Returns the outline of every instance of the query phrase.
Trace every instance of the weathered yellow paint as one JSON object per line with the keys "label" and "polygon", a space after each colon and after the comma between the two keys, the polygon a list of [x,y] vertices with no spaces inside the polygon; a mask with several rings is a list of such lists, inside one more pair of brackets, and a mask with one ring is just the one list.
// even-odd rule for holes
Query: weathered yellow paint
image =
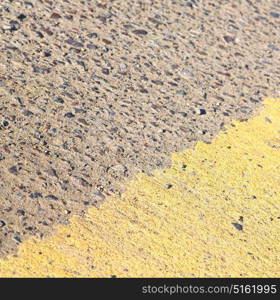
{"label": "weathered yellow paint", "polygon": [[[43,240],[34,239],[22,244],[17,257],[13,257],[0,261],[0,276],[5,277],[109,277],[113,275],[124,277],[172,276],[201,277],[229,277],[263,277],[280,276],[280,111],[280,99],[267,99],[263,110],[254,118],[246,122],[236,122],[225,131],[220,133],[211,144],[198,143],[195,149],[174,154],[172,159],[173,163],[170,169],[156,170],[152,176],[140,175],[127,185],[127,191],[122,198],[110,197],[100,209],[93,208],[89,210],[85,218],[74,218],[69,226],[60,226],[54,235]],[[231,223],[243,224],[243,231],[237,230]],[[238,219],[243,216],[243,223]]]}

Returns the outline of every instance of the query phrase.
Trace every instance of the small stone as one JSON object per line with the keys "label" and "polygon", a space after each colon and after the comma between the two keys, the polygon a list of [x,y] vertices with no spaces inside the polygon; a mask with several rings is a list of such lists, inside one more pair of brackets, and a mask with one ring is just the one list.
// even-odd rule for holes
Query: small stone
{"label": "small stone", "polygon": [[17,242],[21,243],[22,241],[20,237],[18,236],[14,236],[14,240]]}
{"label": "small stone", "polygon": [[206,114],[206,110],[204,109],[198,109],[197,108],[196,113],[200,115],[205,115]]}
{"label": "small stone", "polygon": [[49,195],[45,196],[46,201],[47,200],[51,200],[58,201],[58,198],[56,196],[52,195]]}
{"label": "small stone", "polygon": [[96,191],[98,192],[93,193],[93,197],[92,201],[93,205],[97,207],[98,209],[102,203],[102,201],[103,203],[105,199],[105,195],[103,195],[100,191]]}
{"label": "small stone", "polygon": [[42,198],[43,197],[41,193],[37,192],[33,192],[35,193],[32,193],[28,196],[33,199],[39,198]]}
{"label": "small stone", "polygon": [[143,88],[142,87],[139,91],[142,93],[146,94],[150,93],[149,92],[147,89]]}
{"label": "small stone", "polygon": [[28,110],[25,110],[21,113],[25,116],[29,116],[33,115],[33,112],[32,112]]}
{"label": "small stone", "polygon": [[25,215],[25,211],[21,209],[19,209],[18,211],[17,209],[16,215],[20,216],[24,216]]}
{"label": "small stone", "polygon": [[73,20],[73,16],[71,15],[65,15],[64,18],[68,19],[66,20],[71,20],[72,21]]}
{"label": "small stone", "polygon": [[9,122],[5,120],[2,122],[2,123],[4,127],[7,127],[9,124]]}
{"label": "small stone", "polygon": [[81,108],[74,108],[75,112],[78,113],[86,113],[86,110]]}
{"label": "small stone", "polygon": [[36,33],[38,37],[43,38],[44,38],[44,36],[41,32],[37,31]]}
{"label": "small stone", "polygon": [[83,132],[82,131],[78,129],[74,129],[73,132],[75,134],[78,136],[82,136]]}
{"label": "small stone", "polygon": [[0,228],[5,226],[7,224],[2,220],[0,220]]}
{"label": "small stone", "polygon": [[91,43],[89,44],[88,44],[85,46],[89,49],[95,49],[99,48],[95,45]]}
{"label": "small stone", "polygon": [[82,46],[83,48],[83,43],[77,41],[71,38],[70,38],[65,41],[65,42],[75,47],[81,48]]}
{"label": "small stone", "polygon": [[2,28],[4,30],[11,30],[12,26],[10,25],[3,25]]}
{"label": "small stone", "polygon": [[55,102],[63,104],[64,102],[63,98],[59,97],[55,97],[54,100]]}
{"label": "small stone", "polygon": [[261,101],[261,98],[258,99],[251,97],[248,99],[253,103],[257,103]]}
{"label": "small stone", "polygon": [[6,45],[5,48],[13,51],[18,50],[18,48],[14,46],[12,46]]}
{"label": "small stone", "polygon": [[151,80],[152,82],[153,83],[157,85],[159,85],[163,86],[164,85],[163,81],[159,80]]}
{"label": "small stone", "polygon": [[112,44],[112,42],[110,40],[106,39],[102,39],[103,42],[108,45]]}
{"label": "small stone", "polygon": [[23,20],[27,17],[27,16],[21,13],[21,14],[18,15],[17,18],[22,21]]}
{"label": "small stone", "polygon": [[91,33],[87,35],[87,37],[92,38],[97,38],[98,34],[97,36],[97,33]]}
{"label": "small stone", "polygon": [[57,19],[61,18],[61,15],[57,13],[53,12],[55,13],[51,13],[53,14],[49,17],[53,19]]}
{"label": "small stone", "polygon": [[272,44],[269,44],[268,47],[269,48],[274,51],[280,51],[280,49],[276,46]]}
{"label": "small stone", "polygon": [[119,66],[119,67],[121,71],[125,71],[127,69],[127,65],[123,63],[122,62]]}
{"label": "small stone", "polygon": [[75,117],[75,115],[73,113],[69,112],[70,113],[66,113],[64,116],[64,117],[71,118]]}
{"label": "small stone", "polygon": [[107,47],[102,47],[102,51],[106,53],[110,51],[109,50]]}
{"label": "small stone", "polygon": [[232,224],[237,230],[242,231],[243,231],[243,226],[241,224],[237,223],[232,223]]}
{"label": "small stone", "polygon": [[21,105],[24,105],[24,100],[23,99],[19,97],[15,97],[15,100],[19,102],[18,103]]}
{"label": "small stone", "polygon": [[10,29],[13,31],[15,31],[19,29],[20,27],[20,23],[17,21],[10,21],[10,24],[12,28]]}
{"label": "small stone", "polygon": [[77,60],[77,64],[83,67],[86,72],[88,70],[87,66],[84,62],[84,61]]}
{"label": "small stone", "polygon": [[223,37],[224,39],[227,43],[234,42],[235,40],[235,38],[231,36],[225,36]]}
{"label": "small stone", "polygon": [[47,74],[51,72],[51,69],[46,67],[41,67],[34,65],[32,65],[33,71],[34,73],[43,74]]}
{"label": "small stone", "polygon": [[280,18],[280,13],[274,12],[270,12],[270,16],[272,16],[274,18]]}
{"label": "small stone", "polygon": [[245,114],[249,114],[253,111],[252,110],[250,107],[246,106],[243,106],[240,108],[240,112],[244,113]]}
{"label": "small stone", "polygon": [[17,192],[17,197],[22,200],[26,198],[27,197],[23,194],[19,192],[18,194]]}
{"label": "small stone", "polygon": [[187,117],[189,115],[185,112],[180,112],[178,113],[184,117]]}
{"label": "small stone", "polygon": [[120,172],[124,172],[128,170],[127,169],[125,166],[118,164],[120,165],[116,165],[110,168],[112,169],[112,170]]}
{"label": "small stone", "polygon": [[189,79],[194,77],[194,74],[191,72],[185,69],[184,69],[178,74],[184,78]]}
{"label": "small stone", "polygon": [[170,189],[174,186],[171,184],[165,184],[164,187],[166,189]]}
{"label": "small stone", "polygon": [[105,109],[105,110],[108,114],[112,116],[116,115],[115,111],[114,111],[110,109]]}
{"label": "small stone", "polygon": [[28,1],[24,1],[24,4],[28,6],[34,7],[33,3]]}
{"label": "small stone", "polygon": [[18,170],[16,166],[13,166],[9,168],[9,172],[15,175],[19,174],[18,173]]}
{"label": "small stone", "polygon": [[95,199],[100,201],[101,199],[102,201],[105,200],[105,196],[99,191],[98,191],[93,194]]}
{"label": "small stone", "polygon": [[176,94],[181,95],[187,95],[187,93],[183,90],[178,90],[177,89]]}
{"label": "small stone", "polygon": [[267,117],[265,117],[265,121],[269,123],[272,123],[271,119]]}
{"label": "small stone", "polygon": [[109,75],[110,71],[109,73],[109,69],[105,68],[103,68],[102,71],[103,74],[108,75]]}
{"label": "small stone", "polygon": [[45,57],[50,57],[51,56],[51,52],[47,51],[45,51],[44,54]]}
{"label": "small stone", "polygon": [[44,171],[50,176],[57,177],[57,174],[55,169],[51,168],[48,169]]}
{"label": "small stone", "polygon": [[78,178],[78,181],[80,185],[85,186],[89,186],[90,185],[86,180],[82,178]]}
{"label": "small stone", "polygon": [[82,124],[86,126],[90,125],[89,124],[85,119],[79,118],[77,121]]}
{"label": "small stone", "polygon": [[146,35],[149,33],[145,30],[141,29],[136,29],[138,30],[134,30],[133,33],[137,35]]}
{"label": "small stone", "polygon": [[33,226],[29,226],[25,228],[27,231],[35,231],[37,228]]}

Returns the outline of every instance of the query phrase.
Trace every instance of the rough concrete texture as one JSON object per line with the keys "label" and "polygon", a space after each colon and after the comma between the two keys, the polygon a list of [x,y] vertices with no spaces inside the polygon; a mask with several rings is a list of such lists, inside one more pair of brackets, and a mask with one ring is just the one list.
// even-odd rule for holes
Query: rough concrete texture
{"label": "rough concrete texture", "polygon": [[30,239],[20,246],[17,257],[10,257],[0,261],[0,276],[7,277],[174,277],[279,277],[280,243],[280,215],[279,211],[280,181],[280,163],[279,159],[280,147],[280,99],[270,99],[265,101],[266,107],[257,117],[246,122],[235,122],[226,131],[219,134],[210,145],[199,141],[194,150],[190,149],[173,155],[171,168],[162,169],[152,172],[153,177],[141,173],[132,181],[128,183],[126,192],[120,197],[111,197],[99,208],[90,208],[84,217],[72,217],[70,225],[61,225],[53,236],[42,239]]}
{"label": "rough concrete texture", "polygon": [[0,141],[0,252],[2,256],[15,252],[18,245],[30,236],[43,237],[50,232],[55,224],[67,224],[69,217],[76,214],[83,216],[90,205],[99,206],[109,194],[117,195],[123,192],[122,184],[126,178],[140,172],[148,173],[153,169],[169,164],[169,153],[193,146],[198,139],[209,143],[216,133],[234,118],[244,120],[258,107],[265,96],[277,96],[279,88],[279,41],[280,10],[279,1],[203,1],[167,0],[119,1],[40,0],[36,1],[2,0],[0,4],[0,81],[1,124]]}

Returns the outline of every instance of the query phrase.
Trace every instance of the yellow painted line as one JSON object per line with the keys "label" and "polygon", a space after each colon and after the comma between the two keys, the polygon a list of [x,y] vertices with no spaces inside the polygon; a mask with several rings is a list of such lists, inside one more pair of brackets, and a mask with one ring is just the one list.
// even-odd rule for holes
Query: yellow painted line
{"label": "yellow painted line", "polygon": [[[85,218],[74,217],[69,226],[60,226],[54,235],[42,240],[34,239],[22,244],[17,256],[0,261],[0,276],[5,277],[109,277],[113,275],[123,277],[171,276],[200,277],[249,277],[280,277],[280,272],[280,99],[266,99],[264,107],[256,117],[246,122],[236,122],[225,131],[220,133],[211,144],[198,143],[195,149],[174,154],[172,158],[172,168],[154,171],[153,176],[139,175],[127,185],[127,191],[122,198],[110,197],[100,209],[90,208]],[[237,223],[243,226],[243,231],[238,230],[232,223]]]}

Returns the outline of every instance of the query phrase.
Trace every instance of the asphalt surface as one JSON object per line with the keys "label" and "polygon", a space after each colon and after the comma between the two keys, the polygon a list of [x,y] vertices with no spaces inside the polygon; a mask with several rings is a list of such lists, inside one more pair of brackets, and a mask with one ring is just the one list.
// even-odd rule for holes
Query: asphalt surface
{"label": "asphalt surface", "polygon": [[280,225],[279,205],[280,187],[280,164],[279,160],[280,142],[280,99],[270,99],[265,101],[266,107],[254,118],[246,122],[235,122],[225,131],[220,133],[211,144],[198,143],[194,150],[189,149],[172,155],[172,167],[154,171],[151,176],[140,174],[126,185],[126,192],[120,197],[111,197],[99,208],[90,208],[85,216],[72,218],[70,225],[61,225],[53,236],[43,239],[31,239],[20,246],[17,256],[0,261],[0,276],[7,277],[201,277],[279,277],[280,241],[279,235]]}
{"label": "asphalt surface", "polygon": [[126,184],[138,174],[150,175],[153,170],[171,166],[171,153],[194,148],[198,140],[210,144],[217,134],[234,120],[246,121],[261,107],[264,97],[279,97],[280,9],[279,1],[187,1],[180,0],[110,1],[10,1],[2,0],[0,6],[0,171],[0,257],[17,254],[18,248],[31,238],[45,239],[52,235],[57,225],[67,225],[73,217],[86,217],[89,208],[102,208],[109,197],[122,197],[127,188]]}

